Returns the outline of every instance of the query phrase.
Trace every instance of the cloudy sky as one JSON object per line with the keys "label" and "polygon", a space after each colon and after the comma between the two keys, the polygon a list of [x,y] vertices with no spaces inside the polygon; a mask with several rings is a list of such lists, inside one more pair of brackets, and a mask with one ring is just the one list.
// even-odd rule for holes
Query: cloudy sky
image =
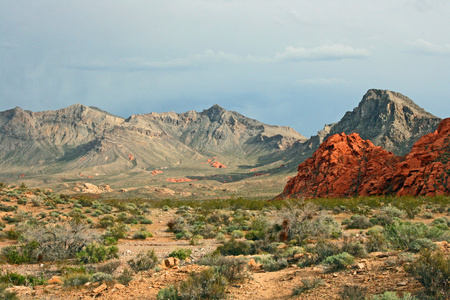
{"label": "cloudy sky", "polygon": [[34,111],[59,109],[75,103],[99,107],[114,114],[126,117],[132,114],[169,111],[182,112],[190,110],[202,111],[215,103],[266,123],[290,126],[306,136],[314,134],[327,123],[338,121],[345,113],[357,105],[366,91],[371,88],[390,89],[404,94],[428,111],[442,118],[450,116],[450,0],[440,0],[219,0],[0,0],[0,111],[18,106]]}

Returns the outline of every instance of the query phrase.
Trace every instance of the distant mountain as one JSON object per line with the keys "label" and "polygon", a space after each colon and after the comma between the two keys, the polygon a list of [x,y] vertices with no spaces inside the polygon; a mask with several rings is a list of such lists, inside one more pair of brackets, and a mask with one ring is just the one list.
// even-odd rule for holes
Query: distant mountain
{"label": "distant mountain", "polygon": [[107,182],[117,187],[159,184],[163,186],[168,182],[187,182],[186,177],[190,180],[210,180],[214,182],[228,183],[256,177],[263,179],[270,175],[278,174],[283,178],[288,173],[294,172],[298,165],[311,155],[327,137],[337,133],[357,133],[364,139],[369,139],[376,145],[400,155],[407,153],[420,136],[436,130],[440,119],[428,113],[401,94],[383,90],[369,90],[355,109],[345,114],[341,121],[327,126],[309,140],[290,127],[268,125],[216,105],[201,112],[191,111],[183,113],[154,113],[133,115],[125,119],[96,108],[77,104],[56,111],[30,112],[17,107],[0,113],[0,181],[26,181],[36,185],[43,181],[57,185],[61,183],[92,179],[98,184]]}
{"label": "distant mountain", "polygon": [[303,142],[308,140],[291,128],[267,125],[216,105],[202,112],[191,111],[180,114],[172,112],[134,115],[126,119],[114,116],[97,108],[76,104],[60,110],[39,112],[26,111],[17,107],[11,110],[0,112],[0,165],[3,172],[10,169],[20,172],[53,174],[76,170],[80,171],[87,169],[106,175],[118,174],[134,168],[148,170],[186,165],[190,162],[206,161],[208,157],[217,156],[236,164],[253,164],[262,156],[269,156],[283,151],[296,142]]}
{"label": "distant mountain", "polygon": [[375,144],[397,155],[404,155],[410,151],[414,143],[423,135],[432,132],[436,130],[441,119],[427,112],[416,104],[410,99],[402,94],[386,90],[371,89],[364,96],[358,106],[351,111],[346,113],[342,119],[337,123],[326,125],[324,129],[311,139],[308,147],[312,150],[316,150],[324,140],[335,134],[345,133],[346,134],[357,133],[365,140],[369,140]]}

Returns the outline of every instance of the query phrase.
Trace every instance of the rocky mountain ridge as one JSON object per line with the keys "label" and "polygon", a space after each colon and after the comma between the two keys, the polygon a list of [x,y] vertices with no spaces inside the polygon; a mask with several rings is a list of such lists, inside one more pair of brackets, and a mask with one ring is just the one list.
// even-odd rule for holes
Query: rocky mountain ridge
{"label": "rocky mountain ridge", "polygon": [[[308,139],[289,127],[268,125],[216,105],[201,112],[191,111],[180,113],[174,112],[139,114],[124,118],[113,115],[98,108],[76,104],[56,111],[30,112],[17,107],[0,113],[0,180],[24,180],[31,177],[46,181],[56,174],[59,182],[98,178],[96,184],[110,183],[111,178],[119,182],[127,181],[131,177],[145,178],[155,176],[164,180],[168,178],[189,178],[193,180],[214,180],[223,183],[236,181],[256,176],[285,175],[291,172],[317,149],[322,141],[336,132],[350,134],[357,131],[364,139],[372,138],[375,145],[386,147],[397,155],[405,154],[422,133],[433,132],[437,127],[440,119],[428,113],[401,94],[384,90],[369,90],[359,105],[351,112],[347,112],[341,121],[327,126],[315,136]],[[205,164],[214,157],[214,164]]]}

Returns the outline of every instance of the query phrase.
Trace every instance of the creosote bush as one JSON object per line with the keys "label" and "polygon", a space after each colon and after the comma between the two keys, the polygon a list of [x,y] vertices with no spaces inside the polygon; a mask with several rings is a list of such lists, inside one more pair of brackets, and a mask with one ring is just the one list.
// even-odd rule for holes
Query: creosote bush
{"label": "creosote bush", "polygon": [[334,255],[328,257],[322,262],[325,267],[330,271],[340,270],[344,269],[348,266],[352,265],[354,262],[354,257],[350,254],[346,252],[344,252]]}
{"label": "creosote bush", "polygon": [[130,260],[127,262],[130,266],[135,272],[144,271],[146,271],[152,269],[157,265],[158,259],[154,250],[155,249],[151,249],[146,252],[139,253],[135,258]]}
{"label": "creosote bush", "polygon": [[178,248],[174,250],[169,254],[169,257],[173,257],[177,258],[181,260],[185,260],[187,258],[192,254],[192,250],[191,249],[183,248]]}

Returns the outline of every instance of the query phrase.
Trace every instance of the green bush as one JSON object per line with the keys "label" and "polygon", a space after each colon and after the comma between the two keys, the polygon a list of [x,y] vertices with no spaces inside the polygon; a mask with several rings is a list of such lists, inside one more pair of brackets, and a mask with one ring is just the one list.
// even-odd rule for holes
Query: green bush
{"label": "green bush", "polygon": [[181,298],[178,294],[178,289],[174,286],[171,285],[159,290],[157,296],[157,300],[181,300]]}
{"label": "green bush", "polygon": [[237,238],[241,238],[245,236],[244,232],[241,230],[233,230],[231,233],[232,237]]}
{"label": "green bush", "polygon": [[177,258],[181,260],[185,260],[187,258],[192,254],[192,250],[191,249],[183,248],[178,248],[174,250],[169,254],[169,257],[173,257]]}
{"label": "green bush", "polygon": [[255,260],[261,263],[264,270],[264,271],[271,272],[277,271],[286,268],[288,265],[287,259],[283,258],[274,257],[270,255],[265,255],[261,257],[256,257]]}
{"label": "green bush", "polygon": [[94,243],[87,245],[85,249],[77,253],[77,258],[80,263],[96,263],[108,260],[114,258],[118,258],[118,247],[114,245],[112,246],[107,246],[94,242]]}
{"label": "green bush", "polygon": [[240,257],[226,257],[219,255],[211,255],[203,258],[197,262],[200,265],[205,265],[214,267],[216,271],[225,277],[230,283],[239,282],[243,281],[245,279],[250,278],[250,275],[246,258]]}
{"label": "green bush", "polygon": [[11,284],[17,286],[29,286],[42,285],[46,282],[42,277],[40,278],[30,275],[22,275],[18,273],[12,272],[8,272],[4,275],[0,276],[0,283],[4,283]]}
{"label": "green bush", "polygon": [[346,228],[349,229],[366,229],[372,227],[373,225],[367,217],[362,215],[352,215],[350,219],[344,220],[342,223],[342,225],[346,225]]}
{"label": "green bush", "polygon": [[104,238],[107,237],[112,237],[116,239],[117,240],[125,238],[130,229],[126,224],[122,223],[117,223],[112,226],[108,227],[106,231],[103,236]]}
{"label": "green bush", "polygon": [[68,286],[72,287],[79,286],[83,285],[89,282],[91,282],[92,278],[92,276],[91,274],[87,274],[73,273],[64,278],[64,286]]}
{"label": "green bush", "polygon": [[406,270],[414,276],[425,288],[428,293],[438,299],[446,299],[450,298],[450,257],[441,251],[434,251],[426,250],[421,252],[417,260],[412,263]]}
{"label": "green bush", "polygon": [[97,272],[92,275],[92,281],[95,282],[112,282],[113,280],[113,276],[110,274],[101,272]]}
{"label": "green bush", "polygon": [[136,231],[133,235],[133,239],[146,239],[148,237],[153,237],[152,233],[144,229],[140,229],[142,230]]}
{"label": "green bush", "polygon": [[227,282],[226,278],[212,268],[208,268],[196,274],[194,273],[189,276],[187,280],[180,283],[178,290],[178,294],[181,299],[224,299],[226,295]]}
{"label": "green bush", "polygon": [[344,269],[354,263],[354,257],[350,254],[346,252],[343,252],[338,254],[327,257],[322,263],[324,264],[329,271],[340,270]]}
{"label": "green bush", "polygon": [[216,251],[221,254],[226,256],[231,255],[235,256],[242,255],[250,255],[255,253],[255,250],[251,242],[247,241],[237,241],[233,238],[230,239],[230,240],[224,243],[224,244],[217,247]]}
{"label": "green bush", "polygon": [[449,239],[449,231],[445,231],[436,227],[426,225],[422,223],[416,223],[397,221],[385,227],[384,234],[392,247],[396,249],[413,250],[414,244],[416,240],[425,238],[436,241],[436,240]]}
{"label": "green bush", "polygon": [[130,266],[135,272],[144,271],[146,271],[152,269],[157,265],[158,259],[154,250],[152,249],[145,252],[139,253],[135,258],[130,260],[127,262]]}

